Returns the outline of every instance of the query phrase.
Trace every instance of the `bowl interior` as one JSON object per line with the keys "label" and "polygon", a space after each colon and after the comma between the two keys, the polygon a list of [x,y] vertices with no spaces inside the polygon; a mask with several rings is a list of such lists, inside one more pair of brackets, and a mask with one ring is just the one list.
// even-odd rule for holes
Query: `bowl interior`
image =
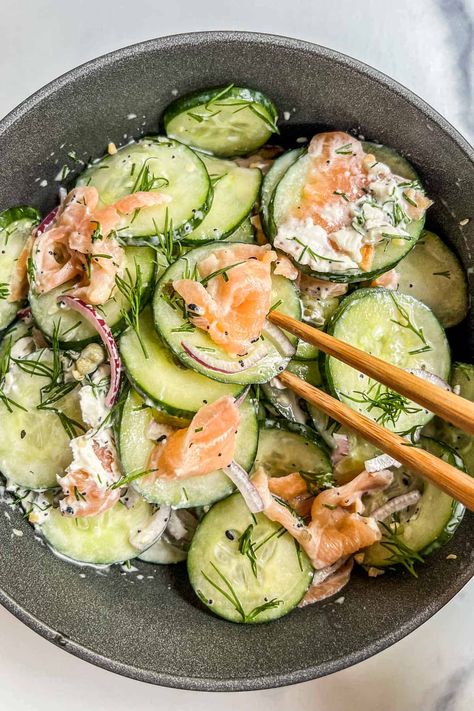
{"label": "bowl interior", "polygon": [[[315,45],[279,37],[237,33],[199,33],[155,40],[105,56],[62,77],[25,102],[0,124],[2,171],[0,178],[0,209],[19,203],[34,204],[44,212],[55,204],[62,166],[69,165],[72,178],[81,168],[68,154],[84,159],[102,154],[110,140],[121,144],[134,137],[158,131],[160,113],[175,95],[205,86],[233,83],[256,87],[268,93],[282,112],[289,111],[292,118],[282,126],[285,141],[329,127],[349,130],[398,149],[414,164],[435,203],[428,223],[454,246],[468,271],[472,294],[474,223],[459,225],[471,213],[474,182],[471,148],[443,119],[409,92],[365,66]],[[125,573],[117,566],[106,572],[63,563],[35,539],[28,524],[1,504],[7,515],[0,517],[0,600],[30,626],[65,649],[108,669],[150,682],[186,688],[216,690],[252,689],[293,683],[329,673],[360,660],[396,641],[427,619],[460,589],[474,572],[471,544],[474,517],[468,515],[448,549],[458,557],[447,566],[445,549],[431,556],[416,579],[402,572],[388,573],[374,581],[356,573],[343,595],[344,603],[324,602],[267,625],[248,627],[225,622],[208,613],[191,592],[183,565],[163,567],[138,564],[137,572]],[[452,333],[456,359],[472,360],[472,323],[465,322]]]}

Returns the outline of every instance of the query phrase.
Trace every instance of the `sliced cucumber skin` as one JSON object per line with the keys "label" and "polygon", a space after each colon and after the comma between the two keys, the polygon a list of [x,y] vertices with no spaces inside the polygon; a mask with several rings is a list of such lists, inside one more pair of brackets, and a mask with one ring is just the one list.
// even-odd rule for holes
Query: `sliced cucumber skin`
{"label": "sliced cucumber skin", "polygon": [[187,557],[187,551],[186,551],[171,544],[165,540],[162,537],[149,548],[138,556],[138,559],[152,564],[163,565],[176,564],[185,561]]}
{"label": "sliced cucumber skin", "polygon": [[122,334],[119,344],[120,351],[127,375],[133,386],[143,397],[155,407],[173,416],[189,421],[203,404],[210,403],[227,394],[237,397],[242,391],[244,386],[240,385],[220,383],[190,369],[184,367],[163,342],[155,330],[151,310],[147,307],[140,316],[140,334],[148,355],[146,359],[135,330],[129,328]]}
{"label": "sliced cucumber skin", "polygon": [[246,220],[258,197],[262,180],[262,174],[260,170],[240,167],[230,161],[226,161],[201,154],[201,158],[211,178],[216,175],[219,179],[213,188],[213,199],[209,210],[203,220],[193,232],[183,238],[184,243],[193,246],[208,242],[224,239],[232,234]]}
{"label": "sliced cucumber skin", "polygon": [[402,293],[408,294],[418,299],[430,307],[445,328],[454,326],[461,322],[467,315],[469,307],[469,299],[466,276],[462,266],[458,258],[440,238],[434,233],[424,230],[416,245],[398,265],[399,283],[398,290]]}
{"label": "sliced cucumber skin", "polygon": [[[360,271],[349,273],[333,273],[314,271],[306,265],[301,265],[289,255],[288,256],[301,271],[317,278],[344,283],[353,283],[368,280],[372,280],[395,267],[398,263],[415,245],[422,231],[424,224],[424,218],[408,223],[407,230],[411,237],[411,241],[404,241],[403,245],[398,246],[391,243],[387,246],[384,242],[376,246],[372,269],[366,272]],[[285,211],[281,204],[288,186],[294,179],[301,190],[303,186],[306,167],[309,162],[308,155],[305,151],[287,170],[275,189],[269,207],[269,237],[272,242],[275,237],[280,219]],[[378,161],[384,162],[396,171],[403,170],[399,175],[411,180],[418,176],[409,163],[393,150],[376,144],[363,144],[368,146]]]}
{"label": "sliced cucumber skin", "polygon": [[[422,496],[416,507],[420,509],[420,513],[415,520],[406,522],[400,526],[397,535],[408,547],[424,556],[431,554],[443,546],[451,539],[461,522],[465,512],[465,507],[461,504],[447,495],[430,482],[425,481]],[[444,443],[427,437],[421,437],[419,446],[440,458],[447,460],[454,466],[463,470],[463,462],[453,449]],[[363,564],[367,566],[382,567],[394,565],[390,559],[392,554],[379,543],[377,543],[365,550]]]}
{"label": "sliced cucumber skin", "polygon": [[[450,350],[443,328],[429,308],[412,297],[382,288],[368,288],[358,290],[344,299],[328,325],[328,333],[401,368],[420,369],[424,368],[446,381],[450,370]],[[332,357],[324,356],[325,376],[328,385],[334,396],[357,411],[373,419],[374,415],[361,403],[356,403],[344,396],[361,397],[353,394],[359,391],[365,392],[368,381],[368,376],[357,377],[357,371]],[[418,349],[422,344],[415,335],[406,329],[391,323],[391,319],[404,321],[393,304],[393,298],[403,306],[413,320],[413,313],[417,312],[416,325],[423,328],[425,338],[432,350],[425,353],[409,355],[408,351]],[[434,416],[422,408],[418,413],[401,413],[395,424],[388,421],[383,426],[393,431],[402,432],[412,427],[426,424]],[[379,341],[375,340],[374,335],[379,332]],[[351,336],[347,331],[348,321],[351,331]],[[411,403],[414,407],[418,407],[415,403]],[[410,341],[406,341],[408,334]]]}
{"label": "sliced cucumber skin", "polygon": [[[39,212],[34,208],[27,206],[16,206],[0,212],[0,283],[3,287],[8,286],[8,291],[10,291],[11,280],[16,261],[20,255],[33,229],[41,219]],[[14,319],[19,308],[19,302],[11,302],[3,297],[0,301],[0,330],[4,329],[10,325]]]}
{"label": "sliced cucumber skin", "polygon": [[250,218],[246,218],[242,223],[237,229],[224,239],[227,242],[235,242],[248,243],[252,244],[255,243],[255,238],[254,229],[251,223]]}
{"label": "sliced cucumber skin", "polygon": [[110,509],[96,516],[74,518],[63,516],[57,508],[52,508],[46,520],[38,528],[53,550],[73,561],[98,565],[108,565],[134,559],[141,551],[130,544],[130,536],[139,530],[143,530],[151,521],[155,509],[142,499],[138,499],[132,507],[128,508],[119,501]]}
{"label": "sliced cucumber skin", "polygon": [[[71,463],[72,455],[69,446],[70,439],[56,414],[50,411],[35,409],[41,401],[40,389],[51,381],[44,375],[30,375],[12,365],[15,369],[15,389],[7,394],[26,410],[13,406],[10,413],[4,403],[0,403],[0,429],[2,433],[0,440],[0,470],[11,484],[35,490],[41,490],[57,486],[57,477],[63,474],[66,467]],[[54,405],[60,409],[73,419],[81,423],[78,389],[76,389]],[[50,365],[52,361],[52,351],[44,350],[28,356],[29,360],[37,360]]]}
{"label": "sliced cucumber skin", "polygon": [[101,204],[108,205],[138,189],[137,180],[141,169],[146,164],[155,177],[165,178],[170,184],[157,185],[156,189],[173,197],[170,203],[154,207],[142,208],[138,214],[125,217],[119,233],[122,240],[129,240],[133,243],[134,238],[148,238],[147,243],[160,244],[157,235],[172,227],[175,237],[183,237],[191,233],[204,218],[211,205],[213,193],[210,179],[206,169],[199,155],[180,142],[163,136],[151,136],[142,139],[136,143],[124,147],[113,155],[107,155],[86,169],[77,181],[77,185],[84,186],[90,185],[98,190]]}
{"label": "sliced cucumber skin", "polygon": [[[312,579],[313,569],[304,551],[297,548],[295,540],[282,528],[282,535],[277,535],[281,527],[267,518],[264,514],[251,515],[240,494],[236,494],[214,505],[199,524],[190,547],[187,566],[190,583],[201,601],[213,612],[224,619],[238,623],[257,624],[277,619],[287,614],[296,607],[304,595]],[[214,588],[205,577],[216,582],[222,588],[226,588],[212,564],[213,563],[232,584],[246,616],[255,608],[274,598],[282,601],[278,606],[264,611],[252,619],[244,619],[219,591]],[[268,536],[275,534],[269,541],[256,550],[257,566],[257,578],[253,574],[249,558],[239,552],[239,538],[252,523],[254,527],[252,534],[255,549]],[[225,531],[232,532],[235,540],[229,540]]]}
{"label": "sliced cucumber skin", "polygon": [[261,429],[259,439],[259,445],[255,459],[254,468],[262,466],[269,476],[284,476],[293,472],[303,471],[312,474],[318,475],[332,472],[332,466],[326,445],[314,430],[304,425],[284,420],[267,420]]}
{"label": "sliced cucumber skin", "polygon": [[269,222],[271,218],[270,211],[270,204],[275,188],[288,168],[307,150],[303,146],[302,148],[289,150],[277,157],[267,174],[266,174],[262,183],[260,198],[260,214],[263,231],[267,237],[271,237],[273,232]]}
{"label": "sliced cucumber skin", "polygon": [[[170,505],[174,508],[185,508],[208,505],[234,492],[234,485],[224,472],[219,470],[206,475],[179,479],[158,478],[152,483],[144,482],[140,479],[133,480],[132,485],[145,499],[153,503]],[[122,467],[126,475],[136,472],[145,471],[154,443],[145,437],[145,430],[154,413],[150,408],[143,408],[143,401],[138,394],[131,391],[121,413],[118,442]],[[256,454],[258,442],[258,426],[253,402],[248,399],[240,406],[242,415],[236,442],[235,459],[246,471],[250,471]]]}
{"label": "sliced cucumber skin", "polygon": [[[228,243],[216,243],[193,249],[182,258],[169,267],[158,282],[153,301],[155,326],[162,339],[184,365],[216,381],[243,385],[266,382],[283,370],[290,358],[282,356],[272,343],[266,339],[269,351],[258,364],[240,373],[230,374],[216,372],[197,362],[182,349],[182,341],[191,341],[193,345],[207,349],[211,348],[221,358],[235,361],[215,344],[203,330],[197,329],[191,333],[176,332],[184,323],[181,312],[170,307],[162,297],[163,291],[172,280],[181,278],[186,267],[192,272],[193,267],[212,252],[228,248]],[[301,314],[301,304],[293,283],[283,277],[273,275],[271,303],[281,300],[280,310],[298,319]]]}
{"label": "sliced cucumber skin", "polygon": [[[220,119],[199,122],[186,114],[190,111],[196,114],[226,88],[224,87],[211,87],[211,88],[197,91],[177,99],[165,109],[162,119],[166,134],[194,148],[222,158],[234,157],[251,153],[261,147],[273,133],[264,122],[246,108],[237,114],[242,127],[239,131],[233,131],[229,125],[219,126]],[[276,123],[277,111],[272,101],[262,93],[256,90],[233,86],[228,91],[219,106],[220,116],[225,112],[221,104],[226,100],[230,102],[244,100],[252,104],[259,105],[271,123]],[[203,130],[209,123],[212,135],[206,135]],[[247,126],[242,122],[247,118]],[[231,115],[235,110],[231,107]],[[241,114],[251,114],[246,117]]]}
{"label": "sliced cucumber skin", "polygon": [[[31,288],[29,296],[33,317],[37,325],[47,337],[51,340],[56,324],[61,323],[59,338],[59,347],[65,349],[80,350],[89,343],[100,340],[97,332],[91,324],[75,311],[60,307],[56,298],[71,286],[67,284],[50,291],[46,294],[38,295]],[[133,281],[136,277],[135,263],[140,266],[143,283],[142,296],[142,303],[146,304],[151,298],[154,287],[155,259],[153,250],[148,247],[125,247],[126,266],[129,270]],[[126,321],[121,309],[129,311],[128,300],[115,288],[112,298],[101,307],[99,311],[111,329],[114,335],[118,335],[126,326]],[[78,327],[65,333],[78,323]],[[128,276],[122,275],[127,280]]]}

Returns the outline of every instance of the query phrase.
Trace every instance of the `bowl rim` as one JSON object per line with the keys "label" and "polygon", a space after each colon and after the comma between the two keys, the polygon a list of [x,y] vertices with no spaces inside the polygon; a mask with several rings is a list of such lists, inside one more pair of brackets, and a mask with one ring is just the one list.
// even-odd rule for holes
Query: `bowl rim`
{"label": "bowl rim", "polygon": [[[226,692],[268,689],[304,682],[333,673],[361,662],[397,642],[422,625],[452,599],[474,576],[474,562],[460,572],[450,588],[426,606],[395,631],[388,632],[362,648],[336,659],[294,671],[255,677],[220,679],[209,677],[180,676],[136,667],[131,664],[116,661],[70,639],[64,639],[62,635],[30,612],[0,588],[0,603],[12,614],[38,634],[79,658],[109,671],[140,681],[178,689],[198,691],[222,691]],[[270,44],[285,49],[295,49],[313,53],[352,70],[397,95],[419,110],[442,130],[474,164],[474,148],[454,126],[418,95],[387,75],[365,63],[341,52],[308,41],[270,33],[226,30],[214,30],[182,33],[158,37],[117,49],[81,64],[57,77],[29,96],[0,120],[0,139],[16,122],[63,86],[73,83],[90,73],[123,60],[158,49],[200,44],[210,41],[242,43]]]}

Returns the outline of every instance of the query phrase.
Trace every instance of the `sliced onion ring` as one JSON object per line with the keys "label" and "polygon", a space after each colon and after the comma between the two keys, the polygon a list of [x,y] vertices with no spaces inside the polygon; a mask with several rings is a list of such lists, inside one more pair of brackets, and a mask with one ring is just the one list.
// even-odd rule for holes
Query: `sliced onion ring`
{"label": "sliced onion ring", "polygon": [[390,467],[394,467],[398,468],[402,466],[400,462],[393,458],[389,455],[385,454],[382,454],[376,457],[365,461],[364,464],[365,470],[370,473],[374,473]]}
{"label": "sliced onion ring", "polygon": [[421,493],[417,489],[394,498],[386,502],[386,503],[379,507],[370,514],[370,517],[374,518],[379,521],[382,521],[389,516],[417,503],[421,497]]}
{"label": "sliced onion ring", "polygon": [[26,320],[32,317],[32,311],[30,307],[26,307],[24,308],[19,310],[16,315],[18,319],[22,320]]}
{"label": "sliced onion ring", "polygon": [[267,353],[267,349],[261,342],[250,355],[242,357],[235,361],[229,361],[211,356],[205,352],[202,352],[188,342],[182,340],[181,345],[184,351],[194,360],[198,363],[206,367],[210,370],[227,374],[233,374],[245,371],[260,362]]}
{"label": "sliced onion ring", "polygon": [[256,488],[249,479],[246,471],[238,464],[233,460],[230,465],[229,465],[223,470],[235,485],[243,497],[251,513],[257,513],[263,511],[264,508],[264,504],[261,497]]}
{"label": "sliced onion ring", "polygon": [[81,299],[75,296],[63,294],[57,297],[57,301],[74,310],[81,314],[97,331],[106,348],[110,362],[111,376],[110,386],[105,401],[106,407],[112,407],[116,401],[119,391],[122,365],[117,345],[111,330],[103,318],[94,307],[88,304]]}
{"label": "sliced onion ring", "polygon": [[153,514],[150,522],[145,528],[130,535],[129,541],[133,547],[140,551],[144,550],[160,539],[167,527],[171,513],[171,506],[160,506],[159,510]]}
{"label": "sliced onion ring", "polygon": [[268,335],[283,356],[290,357],[294,355],[296,351],[296,348],[282,330],[266,319],[263,333]]}
{"label": "sliced onion ring", "polygon": [[56,217],[60,207],[56,207],[51,211],[49,212],[41,222],[38,227],[36,232],[37,236],[41,235],[44,232],[49,228],[54,221]]}
{"label": "sliced onion ring", "polygon": [[410,373],[424,380],[444,389],[444,390],[452,392],[452,387],[444,380],[440,377],[424,369],[405,369]]}

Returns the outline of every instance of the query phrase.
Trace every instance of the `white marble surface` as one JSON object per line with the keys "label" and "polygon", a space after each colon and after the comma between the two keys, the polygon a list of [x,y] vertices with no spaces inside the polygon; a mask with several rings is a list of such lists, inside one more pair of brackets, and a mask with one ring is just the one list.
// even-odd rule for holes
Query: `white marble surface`
{"label": "white marble surface", "polygon": [[[118,47],[160,35],[203,29],[235,29],[265,31],[304,38],[350,54],[386,72],[424,97],[472,141],[474,137],[474,0],[366,0],[362,4],[343,0],[291,0],[241,0],[232,4],[223,0],[174,0],[171,4],[154,0],[83,0],[73,3],[55,0],[0,0],[2,43],[0,58],[0,116],[7,112],[30,93],[73,66]],[[107,673],[69,655],[38,637],[0,607],[0,711],[84,711],[116,711],[153,708],[173,708],[179,711],[246,710],[348,711],[356,704],[367,711],[473,711],[474,699],[474,583],[470,584],[445,608],[421,628],[390,649],[365,662],[327,678],[283,689],[237,694],[200,694],[153,687]]]}

